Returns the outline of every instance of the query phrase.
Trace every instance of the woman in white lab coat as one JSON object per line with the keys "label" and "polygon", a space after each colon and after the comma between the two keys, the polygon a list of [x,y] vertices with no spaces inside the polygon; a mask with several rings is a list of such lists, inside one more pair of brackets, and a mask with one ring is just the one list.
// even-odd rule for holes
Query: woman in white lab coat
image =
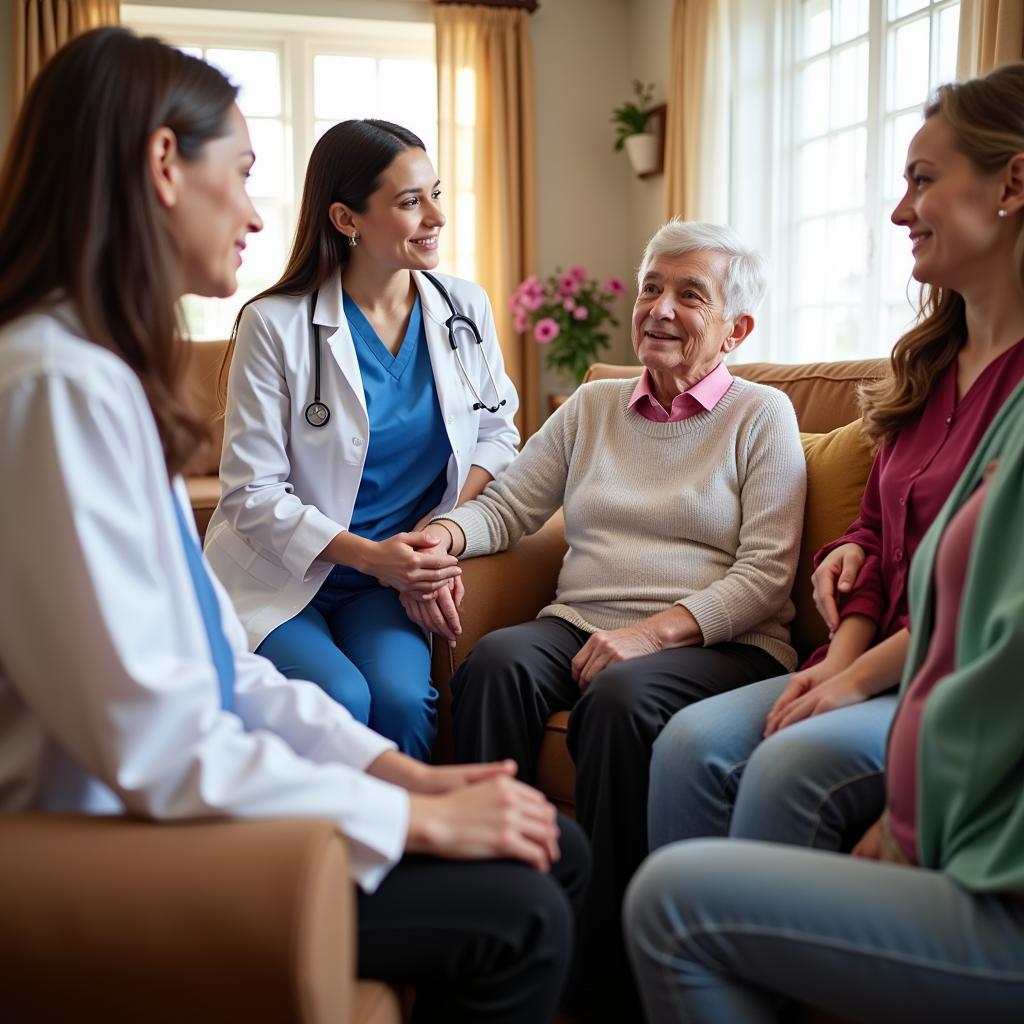
{"label": "woman in white lab coat", "polygon": [[436,267],[438,237],[444,223],[437,175],[417,135],[385,120],[354,120],[335,125],[318,141],[309,161],[295,242],[282,279],[244,307],[237,321],[227,387],[221,499],[207,533],[206,554],[246,625],[250,648],[268,657],[285,676],[313,680],[357,717],[419,759],[428,759],[435,734],[435,692],[430,681],[429,630],[453,642],[459,628],[460,569],[420,528],[429,518],[477,495],[516,454],[516,391],[505,374],[489,302],[481,287],[429,271]]}
{"label": "woman in white lab coat", "polygon": [[560,843],[554,812],[541,795],[511,779],[512,765],[435,768],[406,757],[308,682],[286,680],[268,661],[247,652],[243,628],[201,556],[180,473],[206,428],[184,402],[175,304],[182,293],[230,296],[247,234],[262,226],[244,188],[254,155],[232,86],[209,65],[121,29],[102,29],[80,36],[57,54],[35,79],[15,124],[0,179],[0,473],[6,481],[0,558],[0,811],[124,812],[164,820],[288,817],[329,817],[350,841],[352,878],[359,884],[359,972],[417,986],[416,1020],[531,1022],[550,1019],[567,967],[572,923],[566,892],[575,899],[587,873],[578,831],[564,822]]}

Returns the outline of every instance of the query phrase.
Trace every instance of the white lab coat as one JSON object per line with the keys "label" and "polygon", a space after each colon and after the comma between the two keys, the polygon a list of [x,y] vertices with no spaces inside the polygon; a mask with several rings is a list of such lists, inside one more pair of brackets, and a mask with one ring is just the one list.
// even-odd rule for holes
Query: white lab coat
{"label": "white lab coat", "polygon": [[[327,817],[351,840],[353,877],[371,891],[402,853],[408,820],[408,796],[403,790],[366,775],[362,769],[393,744],[364,727],[312,683],[288,681],[266,660],[247,652],[244,632],[222,588],[215,584],[225,634],[234,652],[237,676],[234,712],[221,710],[217,676],[183,546],[156,426],[139,380],[119,357],[83,339],[66,305],[58,312],[28,314],[0,329],[0,473],[8,482],[0,518],[0,810],[126,811],[153,819]],[[174,482],[176,500],[190,507],[180,478]]]}
{"label": "white lab coat", "polygon": [[[270,296],[248,305],[243,313],[230,370],[221,471],[222,496],[206,534],[206,554],[244,624],[252,651],[274,628],[297,614],[313,598],[333,566],[317,556],[335,536],[349,527],[370,439],[368,417],[356,352],[343,308],[340,276],[320,288],[314,319],[321,327],[321,397],[332,413],[326,426],[314,429],[303,416],[314,395],[314,360],[309,297]],[[453,453],[448,465],[446,489],[434,514],[452,509],[474,463],[496,476],[515,456],[519,439],[513,420],[519,398],[505,371],[488,297],[478,285],[439,274],[458,311],[476,322],[484,345],[461,343],[459,353],[483,400],[494,405],[494,392],[484,364],[485,353],[503,406],[495,413],[472,409],[475,399],[455,359],[444,324],[451,313],[437,289],[419,273],[414,273],[438,398]]]}

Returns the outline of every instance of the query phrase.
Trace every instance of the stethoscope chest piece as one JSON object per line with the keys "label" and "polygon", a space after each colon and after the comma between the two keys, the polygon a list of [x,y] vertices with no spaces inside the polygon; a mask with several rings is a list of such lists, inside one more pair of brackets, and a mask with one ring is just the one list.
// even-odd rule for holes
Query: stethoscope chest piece
{"label": "stethoscope chest piece", "polygon": [[330,418],[330,410],[325,404],[319,401],[314,401],[307,406],[304,413],[306,421],[313,427],[322,427],[326,425]]}

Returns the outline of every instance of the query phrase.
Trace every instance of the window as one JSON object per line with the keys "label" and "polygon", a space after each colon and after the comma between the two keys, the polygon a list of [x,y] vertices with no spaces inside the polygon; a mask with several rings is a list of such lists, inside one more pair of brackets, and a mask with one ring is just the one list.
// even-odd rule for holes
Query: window
{"label": "window", "polygon": [[433,158],[437,150],[437,109],[433,27],[429,22],[387,22],[124,5],[122,22],[137,31],[158,35],[172,45],[219,67],[240,89],[238,102],[249,128],[257,158],[248,188],[265,226],[261,233],[251,236],[239,277],[239,291],[228,300],[186,296],[184,309],[190,335],[197,339],[227,338],[240,305],[281,276],[294,230],[306,163],[315,142],[333,124],[350,118],[379,117],[404,125],[420,136]]}
{"label": "window", "polygon": [[[908,142],[921,123],[923,104],[936,85],[955,78],[959,9],[958,0],[787,0],[773,24],[779,57],[765,62],[764,70],[777,69],[770,115],[775,142],[766,144],[772,160],[771,172],[763,177],[777,193],[764,199],[765,210],[755,216],[748,201],[737,204],[735,224],[744,233],[744,217],[771,256],[774,272],[772,304],[756,355],[747,350],[746,358],[769,358],[795,362],[872,357],[886,354],[913,317],[917,288],[910,280],[911,257],[905,233],[894,228],[888,217],[903,191],[902,172]],[[749,81],[737,90],[738,103],[750,102],[752,85]],[[738,123],[751,120],[751,112],[738,111]]]}

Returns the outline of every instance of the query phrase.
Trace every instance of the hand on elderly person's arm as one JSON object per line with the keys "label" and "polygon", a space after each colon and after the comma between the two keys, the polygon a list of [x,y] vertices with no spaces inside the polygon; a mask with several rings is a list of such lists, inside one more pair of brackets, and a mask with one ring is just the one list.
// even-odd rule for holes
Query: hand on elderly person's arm
{"label": "hand on elderly person's arm", "polygon": [[680,604],[651,616],[632,626],[593,633],[571,662],[572,676],[579,686],[584,693],[595,676],[606,667],[616,663],[678,647],[700,645],[703,641],[701,630],[694,616]]}
{"label": "hand on elderly person's arm", "polygon": [[[461,622],[459,612],[465,591],[460,575],[449,581],[449,586],[426,594],[410,592],[400,594],[400,601],[410,619],[427,632],[438,635],[454,646],[461,631]],[[461,553],[465,546],[464,534],[459,526],[449,520],[439,520],[429,524],[423,531],[428,537],[437,541],[436,549],[450,554]]]}

